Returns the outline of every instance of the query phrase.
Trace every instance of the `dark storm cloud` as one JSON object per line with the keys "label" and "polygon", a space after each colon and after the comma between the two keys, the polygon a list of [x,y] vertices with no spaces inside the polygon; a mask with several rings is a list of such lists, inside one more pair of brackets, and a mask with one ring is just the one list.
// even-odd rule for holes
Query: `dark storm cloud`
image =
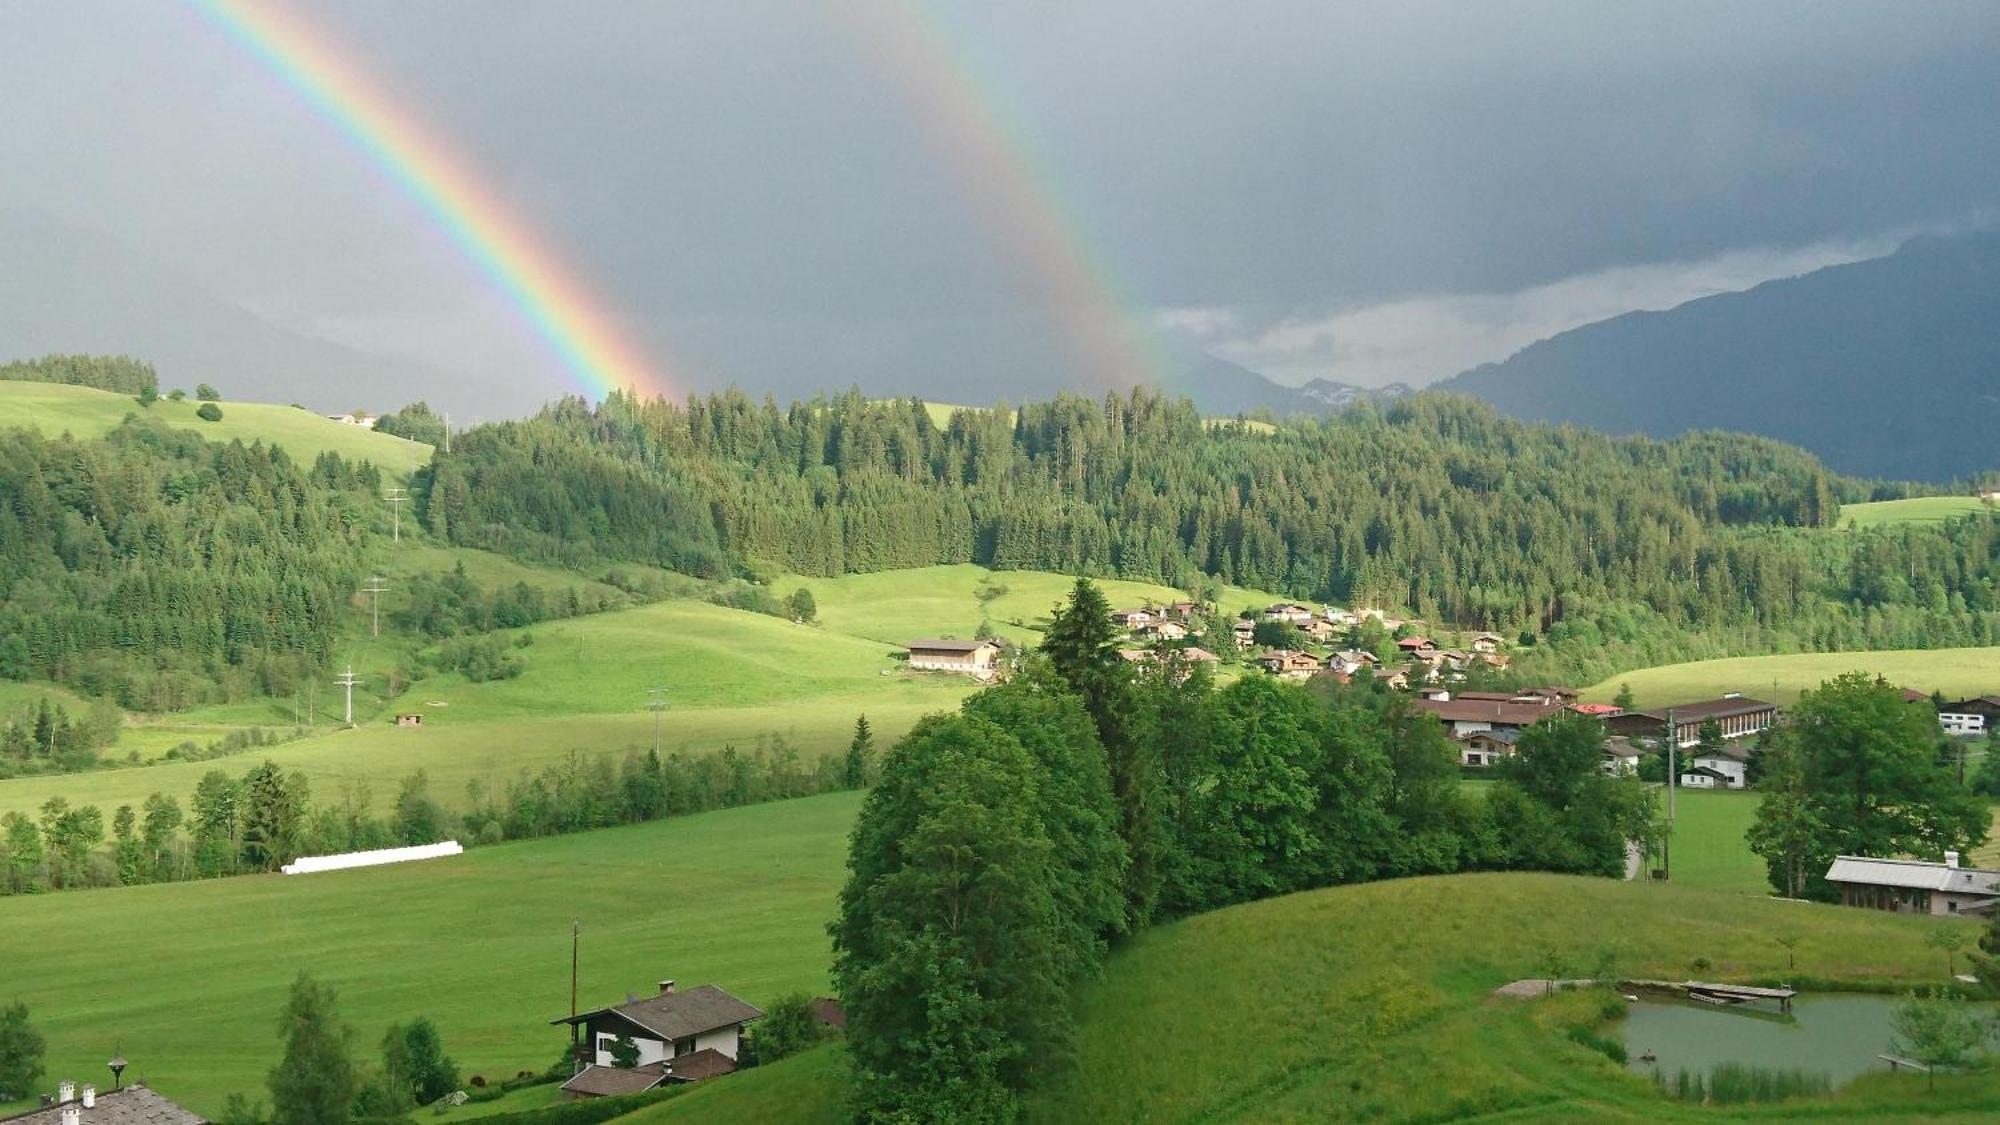
{"label": "dark storm cloud", "polygon": [[[2000,8],[1989,4],[1333,4],[962,4],[932,10],[983,99],[1039,152],[1060,205],[1140,308],[1204,318],[1217,351],[1297,377],[1330,374],[1375,347],[1368,325],[1421,341],[1434,331],[1411,310],[1528,307],[1547,324],[1617,296],[1588,280],[1684,262],[1689,277],[1651,291],[1696,289],[1767,250],[1773,268],[1976,215],[1995,204],[2000,142]],[[1034,299],[1007,269],[986,216],[927,139],[901,85],[881,73],[838,6],[770,3],[468,3],[316,3],[307,9],[561,248],[642,336],[683,354],[704,379],[791,391],[855,381],[880,389],[1040,387],[1063,380]],[[25,3],[8,6],[0,42],[0,205],[41,209],[129,242],[271,318],[303,330],[502,379],[520,406],[561,389],[544,351],[429,223],[340,138],[184,7],[143,3]],[[1359,377],[1456,361],[1479,332]],[[1270,354],[1324,324],[1345,325],[1342,345]],[[1512,340],[1528,321],[1516,318],[1490,335]]]}

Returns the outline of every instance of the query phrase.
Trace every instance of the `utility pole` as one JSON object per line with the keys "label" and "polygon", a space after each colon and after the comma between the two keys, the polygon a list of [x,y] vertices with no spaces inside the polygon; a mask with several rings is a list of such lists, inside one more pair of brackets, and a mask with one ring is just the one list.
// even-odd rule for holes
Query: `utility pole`
{"label": "utility pole", "polygon": [[656,687],[647,690],[650,698],[649,707],[654,715],[654,742],[653,751],[656,758],[660,750],[661,734],[661,716],[667,705],[666,694],[668,689],[664,687]]}
{"label": "utility pole", "polygon": [[580,929],[580,920],[573,920],[572,932],[571,987],[570,1005],[571,1051],[573,1059],[573,1068],[580,1071],[581,1058],[577,1049],[578,1039],[578,1030],[575,1021],[577,1010],[578,953]]}
{"label": "utility pole", "polygon": [[345,688],[345,724],[351,728],[354,724],[352,714],[352,688],[360,681],[353,672],[350,664],[336,682]]}
{"label": "utility pole", "polygon": [[450,415],[448,411],[443,414],[444,432],[444,451],[448,456],[451,451],[451,430]]}
{"label": "utility pole", "polygon": [[383,579],[379,576],[374,576],[369,579],[369,584],[363,588],[361,592],[371,595],[372,615],[371,636],[379,637],[379,596],[387,587]]}
{"label": "utility pole", "polygon": [[395,487],[385,490],[385,499],[392,505],[393,519],[393,525],[392,538],[394,542],[400,543],[400,506],[409,499],[404,488]]}

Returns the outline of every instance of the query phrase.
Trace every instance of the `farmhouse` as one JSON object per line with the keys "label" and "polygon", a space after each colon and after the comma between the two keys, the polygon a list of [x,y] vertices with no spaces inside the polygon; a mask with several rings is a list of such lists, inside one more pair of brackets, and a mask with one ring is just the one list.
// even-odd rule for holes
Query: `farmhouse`
{"label": "farmhouse", "polygon": [[[732,1072],[739,1057],[743,1025],[760,1017],[764,1013],[712,984],[677,993],[673,980],[662,980],[657,995],[552,1021],[569,1025],[579,1060],[590,1061],[561,1088],[571,1098],[607,1096],[642,1091],[670,1082],[689,1082]],[[621,1045],[629,1045],[637,1064],[626,1067],[617,1066]]]}
{"label": "farmhouse", "polygon": [[1603,754],[1602,769],[1611,776],[1636,776],[1638,762],[1645,752],[1628,740],[1621,737],[1613,737],[1605,740],[1602,749]]}
{"label": "farmhouse", "polygon": [[1320,660],[1311,654],[1292,650],[1280,649],[1265,653],[1259,660],[1264,669],[1283,678],[1305,679],[1322,669]]}
{"label": "farmhouse", "polygon": [[1330,640],[1337,632],[1336,628],[1331,622],[1318,618],[1306,622],[1300,626],[1303,632],[1316,641],[1324,642]]}
{"label": "farmhouse", "polygon": [[2000,728],[2000,695],[1987,695],[1945,704],[1938,709],[1939,724],[1946,733],[1958,735],[1973,735]]}
{"label": "farmhouse", "polygon": [[1498,764],[1499,760],[1514,753],[1519,734],[1518,729],[1500,729],[1476,732],[1459,741],[1461,766],[1486,767]]}
{"label": "farmhouse", "polygon": [[1129,630],[1137,630],[1145,627],[1158,620],[1163,619],[1162,615],[1157,614],[1150,610],[1141,608],[1113,611],[1113,620],[1120,626]]}
{"label": "farmhouse", "polygon": [[1396,644],[1399,650],[1405,654],[1415,656],[1432,652],[1437,648],[1436,644],[1428,638],[1419,636],[1412,636],[1397,640]]}
{"label": "farmhouse", "polygon": [[1187,637],[1188,631],[1185,626],[1175,621],[1160,619],[1140,627],[1137,632],[1162,640],[1181,640]]}
{"label": "farmhouse", "polygon": [[397,713],[394,718],[395,725],[399,727],[418,727],[422,725],[424,716],[420,713]]}
{"label": "farmhouse", "polygon": [[1253,643],[1254,637],[1255,623],[1247,619],[1236,619],[1231,624],[1231,634],[1236,643],[1240,646],[1246,647]]}
{"label": "farmhouse", "polygon": [[1561,712],[1560,706],[1545,699],[1520,697],[1490,698],[1500,693],[1465,693],[1456,698],[1417,700],[1414,707],[1435,715],[1453,737],[1462,740],[1474,734],[1491,731],[1517,731]]}
{"label": "farmhouse", "polygon": [[[6,1125],[205,1125],[205,1118],[170,1101],[139,1082],[100,1093],[92,1086],[77,1087],[74,1082],[62,1082],[54,1096],[45,1095],[39,1108],[0,1119]],[[113,1058],[114,1075],[125,1067],[123,1058]]]}
{"label": "farmhouse", "polygon": [[1482,632],[1474,635],[1470,641],[1470,647],[1474,652],[1483,654],[1496,652],[1504,643],[1504,638],[1491,632]]}
{"label": "farmhouse", "polygon": [[1774,704],[1731,693],[1720,698],[1677,705],[1668,708],[1630,711],[1609,718],[1607,725],[1613,733],[1630,737],[1659,737],[1664,733],[1670,714],[1674,723],[1676,741],[1682,746],[1693,746],[1698,742],[1701,725],[1712,719],[1719,724],[1725,739],[1736,739],[1760,733],[1774,725],[1778,711]]}
{"label": "farmhouse", "polygon": [[1302,625],[1314,618],[1314,612],[1308,607],[1292,603],[1279,603],[1266,608],[1262,616],[1269,620],[1285,621],[1297,625]]}
{"label": "farmhouse", "polygon": [[967,641],[940,639],[927,639],[910,642],[907,646],[909,668],[915,670],[942,671],[969,674],[983,678],[993,676],[1000,649],[993,641]]}
{"label": "farmhouse", "polygon": [[1959,867],[1960,854],[1947,850],[1944,862],[1838,855],[1825,878],[1841,888],[1843,904],[1898,912],[1943,915],[1985,911],[2000,899],[2000,871]]}

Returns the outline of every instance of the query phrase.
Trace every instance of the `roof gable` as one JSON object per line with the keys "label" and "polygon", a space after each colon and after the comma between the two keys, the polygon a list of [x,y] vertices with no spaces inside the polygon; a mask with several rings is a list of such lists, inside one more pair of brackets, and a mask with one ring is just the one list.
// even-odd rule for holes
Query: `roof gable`
{"label": "roof gable", "polygon": [[680,1039],[754,1020],[763,1014],[761,1010],[738,999],[717,986],[710,984],[687,990],[660,994],[554,1021],[558,1023],[581,1022],[600,1015],[616,1016],[666,1040]]}

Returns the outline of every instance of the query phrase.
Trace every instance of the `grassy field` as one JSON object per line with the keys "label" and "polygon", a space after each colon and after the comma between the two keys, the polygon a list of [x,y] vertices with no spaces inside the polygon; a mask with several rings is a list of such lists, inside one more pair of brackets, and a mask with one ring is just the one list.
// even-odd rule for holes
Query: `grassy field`
{"label": "grassy field", "polygon": [[[1448,1120],[1487,1116],[1527,1119],[1698,1120],[1731,1112],[1673,1102],[1604,1057],[1567,1039],[1567,1027],[1594,1021],[1605,994],[1572,994],[1537,1003],[1491,1001],[1489,991],[1508,980],[1538,976],[1547,950],[1581,974],[1609,953],[1619,974],[1685,977],[1695,956],[1710,959],[1709,976],[1752,980],[1783,974],[1786,955],[1772,935],[1797,926],[1806,936],[1798,951],[1799,972],[1854,981],[1936,982],[1944,977],[1944,963],[1922,942],[1930,924],[1918,919],[1672,887],[1544,875],[1486,874],[1408,880],[1324,890],[1228,909],[1152,930],[1114,954],[1102,978],[1082,988],[1078,1066],[1030,1102],[1031,1121],[1167,1121]],[[830,1122],[845,1087],[844,1061],[837,1047],[739,1076],[635,1114],[633,1120]],[[1951,1109],[1968,1120],[2000,1108],[2000,1082],[1992,1073],[1940,1080],[1938,1094],[1924,1099],[1919,1085],[1864,1078],[1832,1101],[1760,1109],[1755,1116],[1816,1116],[1830,1109],[1867,1117],[1932,1109]]]}
{"label": "grassy field", "polygon": [[192,429],[212,440],[260,441],[282,447],[296,459],[308,464],[322,451],[333,451],[350,460],[370,460],[385,471],[405,476],[430,460],[432,449],[428,445],[335,422],[307,410],[272,404],[222,402],[223,419],[210,423],[194,417],[199,404],[191,399],[176,404],[163,399],[144,409],[131,397],[89,388],[26,382],[0,381],[0,428],[24,425],[52,437],[67,432],[80,439],[100,437],[120,425],[127,414],[144,414],[178,428]]}
{"label": "grassy field", "polygon": [[2000,690],[2000,646],[1927,650],[1886,650],[1741,657],[1659,666],[1620,673],[1583,691],[1587,701],[1610,702],[1623,684],[1630,684],[1639,707],[1651,707],[1716,697],[1729,690],[1787,705],[1801,693],[1843,672],[1862,671],[1878,675],[1899,686],[1925,692],[1940,691],[1950,699]]}
{"label": "grassy field", "polygon": [[1992,507],[1973,496],[1933,496],[1900,500],[1847,504],[1842,504],[1839,525],[1843,528],[1866,528],[1890,524],[1911,523],[1936,523],[1982,511],[1991,511]]}
{"label": "grassy field", "polygon": [[231,1090],[262,1096],[262,1076],[277,1057],[275,1019],[293,976],[305,969],[339,989],[341,1016],[356,1029],[357,1049],[371,1053],[387,1023],[429,1014],[465,1076],[500,1077],[549,1065],[566,1045],[565,1032],[546,1023],[568,1011],[569,924],[583,924],[579,997],[585,1004],[617,1002],[667,976],[691,984],[714,982],[756,1004],[794,990],[823,990],[830,953],[824,925],[832,913],[858,794],[838,794],[564,837],[495,846],[450,859],[390,868],[293,877],[265,876],[7,899],[0,907],[0,997],[25,1000],[49,1047],[48,1079],[98,1080],[114,1046],[132,1061],[130,1072],[198,1111],[215,1114]]}
{"label": "grassy field", "polygon": [[[772,587],[783,594],[800,585],[812,591],[821,621],[828,629],[898,645],[921,637],[947,635],[970,638],[978,628],[983,611],[999,633],[1017,641],[1036,643],[1052,609],[1069,595],[1073,577],[1036,571],[992,571],[971,563],[825,578],[789,576],[776,581]],[[1149,601],[1158,604],[1186,599],[1186,592],[1151,583],[1100,579],[1098,583],[1115,608],[1135,607]],[[1267,592],[1224,587],[1220,607],[1230,613],[1252,604],[1262,605],[1286,599]],[[982,586],[1006,588],[984,608],[976,595]]]}

